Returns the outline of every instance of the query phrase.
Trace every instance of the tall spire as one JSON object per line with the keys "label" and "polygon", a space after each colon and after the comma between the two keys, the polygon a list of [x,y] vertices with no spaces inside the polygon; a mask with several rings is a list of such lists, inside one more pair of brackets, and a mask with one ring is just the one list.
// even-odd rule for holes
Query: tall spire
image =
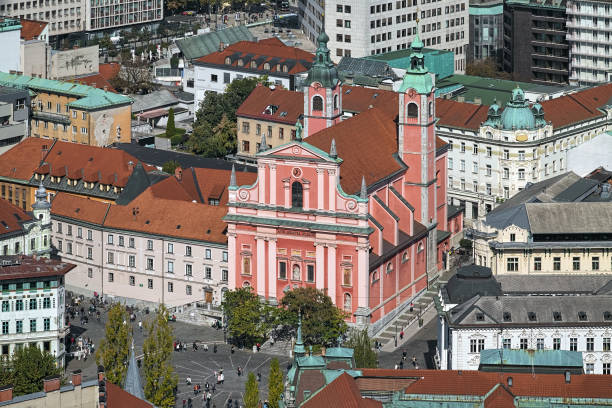
{"label": "tall spire", "polygon": [[261,152],[265,152],[267,149],[267,143],[266,139],[265,132],[262,132],[262,135],[260,144],[258,152],[261,153]]}
{"label": "tall spire", "polygon": [[50,209],[51,205],[47,199],[47,192],[43,184],[42,180],[41,180],[38,188],[35,193],[35,199],[36,197],[35,203],[31,206],[35,210],[45,210]]}
{"label": "tall spire", "polygon": [[298,320],[298,325],[296,342],[294,348],[294,355],[295,357],[299,357],[304,356],[306,352],[303,341],[302,336],[302,322],[301,311],[299,311]]}
{"label": "tall spire", "polygon": [[334,159],[338,157],[337,152],[335,138],[332,138],[329,154],[330,157],[334,158]]}
{"label": "tall spire", "polygon": [[237,184],[236,181],[235,165],[233,164],[232,163],[232,167],[230,179],[230,187],[236,187]]}
{"label": "tall spire", "polygon": [[360,194],[360,198],[365,200],[366,199],[368,198],[367,191],[367,187],[365,179],[365,176],[362,176],[362,181]]}
{"label": "tall spire", "polygon": [[317,82],[326,88],[334,88],[338,82],[338,72],[330,57],[330,51],[327,46],[329,38],[325,32],[322,30],[317,39],[317,47],[314,64],[309,69],[306,82],[307,86],[311,85],[313,82]]}
{"label": "tall spire", "polygon": [[125,381],[124,390],[134,396],[140,399],[145,399],[144,392],[141,381],[136,362],[134,350],[134,341],[132,338],[132,343],[129,362]]}

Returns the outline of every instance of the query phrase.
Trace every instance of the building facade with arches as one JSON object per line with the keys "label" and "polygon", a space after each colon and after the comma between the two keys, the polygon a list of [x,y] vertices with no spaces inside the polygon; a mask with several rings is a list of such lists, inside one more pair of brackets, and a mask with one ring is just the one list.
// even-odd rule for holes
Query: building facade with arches
{"label": "building facade with arches", "polygon": [[371,325],[374,331],[386,324],[385,316],[414,299],[445,266],[445,254],[450,238],[446,191],[446,144],[435,136],[434,78],[425,68],[420,50],[424,45],[417,39],[413,43],[413,60],[400,89],[393,110],[374,107],[341,121],[343,88],[329,57],[326,35],[321,33],[314,65],[309,70],[304,91],[304,124],[297,122],[295,139],[270,149],[264,133],[256,159],[258,168],[257,181],[250,185],[238,185],[232,177],[229,189],[228,215],[229,288],[252,286],[255,293],[274,304],[282,298],[284,292],[297,287],[312,287],[325,291],[336,305],[346,311],[349,321],[363,327]]}

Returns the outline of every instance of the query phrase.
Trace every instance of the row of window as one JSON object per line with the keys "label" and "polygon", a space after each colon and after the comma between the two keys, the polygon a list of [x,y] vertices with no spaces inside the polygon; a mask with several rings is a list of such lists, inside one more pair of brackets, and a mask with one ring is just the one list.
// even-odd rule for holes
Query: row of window
{"label": "row of window", "polygon": [[[49,123],[53,123],[53,130],[58,130],[60,125],[59,124],[54,122],[50,122],[42,120],[43,129],[48,129],[48,127]],[[85,135],[88,134],[88,129],[85,127],[81,127],[80,132],[80,133]],[[73,125],[72,128],[72,133],[77,135],[78,131],[78,127]],[[68,125],[64,124],[62,126],[62,130],[64,133],[68,132]],[[35,119],[35,127],[39,128],[40,124],[40,123],[39,119]]]}
{"label": "row of window", "polygon": [[[56,113],[62,113],[65,108],[65,113],[69,113],[70,109],[68,104],[63,105],[63,106],[59,103],[55,103],[55,109]],[[46,106],[46,111],[53,111],[53,105],[51,101],[47,101]],[[44,106],[42,101],[38,99],[37,103],[38,110],[44,111],[43,106]],[[78,111],[72,109],[72,118],[77,118]],[[87,119],[87,112],[81,112],[82,121]]]}
{"label": "row of window", "polygon": [[[464,178],[460,178],[459,190],[463,191],[467,191],[466,181]],[[472,183],[472,191],[476,193],[480,192],[479,185],[479,181],[475,180]],[[485,183],[485,191],[486,195],[492,195],[492,183]],[[505,199],[509,198],[510,194],[510,190],[508,186],[503,186],[503,195]],[[452,176],[448,176],[448,187],[452,190],[454,187],[454,180]]]}
{"label": "row of window", "polygon": [[[596,271],[600,270],[600,257],[595,256],[591,258],[591,270]],[[572,270],[577,271],[581,270],[581,257],[572,257]],[[535,271],[542,271],[542,257],[534,257],[534,262],[533,266]],[[553,257],[553,271],[561,271],[561,257]],[[508,258],[511,259],[518,259],[516,258]]]}
{"label": "row of window", "polygon": [[[470,353],[478,353],[485,349],[485,339],[470,339]],[[602,339],[601,350],[596,351],[611,352],[611,339],[607,337]],[[595,338],[589,336],[586,340],[586,346],[585,351],[590,352],[595,352]],[[573,337],[569,339],[569,351],[578,351],[578,338]],[[523,350],[527,350],[529,346],[529,339],[525,338],[519,338],[519,349]],[[562,338],[553,338],[552,350],[561,350]],[[512,338],[504,338],[502,341],[502,345],[504,349],[512,349]],[[545,348],[544,338],[536,338],[536,350],[544,350]]]}
{"label": "row of window", "polygon": [[[167,293],[174,293],[174,282],[167,282]],[[129,286],[136,286],[136,277],[133,275],[129,275]],[[154,280],[149,278],[147,280],[147,289],[154,289]],[[192,285],[186,285],[186,295],[192,296],[193,289]],[[114,273],[110,272],[108,275],[108,282],[114,282]],[[225,277],[224,281],[227,281],[227,275],[228,271],[224,270],[222,275]]]}
{"label": "row of window", "polygon": [[[22,209],[26,210],[26,197],[27,193],[25,188],[21,188],[15,187],[13,191],[13,185],[6,185],[2,184],[1,189],[1,198],[7,200],[15,205],[19,206],[20,202],[20,196],[21,198],[21,205]],[[14,196],[12,195],[14,190]]]}
{"label": "row of window", "polygon": [[[204,279],[212,279],[212,267],[205,267],[205,275]],[[228,270],[223,269],[221,275],[221,282],[228,282]],[[185,276],[192,276],[192,265],[186,265]],[[134,275],[129,275],[129,283],[131,286],[135,286],[136,279]],[[173,273],[174,267],[172,261],[168,261],[168,273]],[[109,271],[108,278],[108,282],[114,282],[114,273]],[[148,288],[153,290],[153,279],[148,278]],[[93,279],[93,269],[89,267],[88,272],[88,277]]]}
{"label": "row of window", "polygon": [[[1,303],[2,312],[7,312],[18,311],[42,309],[49,309],[53,306],[55,309],[55,298],[47,297],[42,298],[37,299],[33,298],[28,301],[23,299],[18,299],[14,301],[3,300]],[[23,308],[27,307],[27,309]]]}
{"label": "row of window", "polygon": [[[15,320],[14,333],[24,333],[24,320]],[[2,321],[2,335],[11,334],[11,326],[9,321]],[[37,332],[37,319],[29,319],[29,332]],[[50,331],[50,318],[43,318],[43,331]]]}
{"label": "row of window", "polygon": [[[34,252],[38,249],[37,242],[36,238],[31,238],[30,241],[30,252]],[[13,255],[20,254],[21,252],[21,243],[19,242],[15,242],[14,245],[14,250]],[[9,252],[9,244],[5,244],[3,247],[2,251],[2,255],[10,255]],[[43,239],[43,245],[42,249],[46,249],[48,244],[48,236],[44,234]]]}

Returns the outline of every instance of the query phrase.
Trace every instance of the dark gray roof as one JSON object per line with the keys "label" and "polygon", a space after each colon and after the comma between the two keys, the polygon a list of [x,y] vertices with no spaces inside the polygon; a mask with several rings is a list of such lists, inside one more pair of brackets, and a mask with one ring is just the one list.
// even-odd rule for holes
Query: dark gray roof
{"label": "dark gray roof", "polygon": [[227,45],[233,44],[240,41],[255,41],[256,39],[246,26],[240,25],[221,30],[199,35],[177,40],[176,44],[179,48],[187,60],[191,60],[202,57],[211,53],[219,50],[220,43]]}
{"label": "dark gray roof", "polygon": [[134,100],[132,107],[132,112],[136,114],[142,112],[144,112],[156,109],[174,106],[179,102],[178,98],[169,91],[165,89],[160,89],[162,90],[152,92],[145,95],[136,95],[132,96]]}
{"label": "dark gray roof", "polygon": [[515,225],[518,227],[525,229],[529,229],[529,221],[527,215],[525,204],[521,204],[515,207],[508,207],[500,210],[492,211],[485,217],[485,223],[490,226],[499,229],[503,229],[511,225]]}
{"label": "dark gray roof", "polygon": [[502,293],[500,286],[496,280],[492,275],[490,268],[476,265],[467,265],[458,269],[457,273],[450,278],[447,284],[442,287],[442,294],[445,303],[456,304],[462,303],[472,298],[477,295],[486,296],[500,296]]}
{"label": "dark gray roof", "polygon": [[579,201],[594,191],[598,184],[596,180],[585,178],[580,178],[570,186],[554,197],[553,200],[556,202],[570,202]]}
{"label": "dark gray roof", "polygon": [[[450,324],[456,326],[481,326],[486,327],[503,325],[520,327],[531,326],[539,327],[544,326],[603,326],[607,327],[612,326],[612,297],[600,295],[587,295],[583,296],[477,296],[450,310],[448,316]],[[584,313],[585,318],[579,317]],[[559,315],[559,319],[554,318]]]}
{"label": "dark gray roof", "polygon": [[606,286],[612,284],[612,276],[603,275],[511,275],[500,274],[495,277],[500,284],[504,294],[512,294],[535,295],[544,294],[551,295],[555,294],[559,295],[564,294],[604,294]]}
{"label": "dark gray roof", "polygon": [[584,233],[612,233],[612,204],[605,202],[578,202],[576,203],[529,203],[525,205],[529,222],[529,226],[532,234],[556,234],[571,233],[575,234]]}
{"label": "dark gray roof", "polygon": [[194,94],[189,92],[179,90],[173,92],[176,97],[181,101],[188,102],[193,102],[194,100]]}
{"label": "dark gray roof", "polygon": [[140,162],[135,165],[135,167],[127,182],[126,186],[117,199],[115,204],[126,205],[138,196],[149,187],[168,177],[168,175],[159,171],[154,171],[147,173]]}
{"label": "dark gray roof", "polygon": [[343,57],[337,67],[340,77],[344,78],[348,76],[355,76],[360,75],[377,78],[381,80],[387,78],[393,79],[394,80],[399,79],[390,66],[385,61],[378,61],[360,58]]}
{"label": "dark gray roof", "polygon": [[[159,167],[162,167],[164,163],[171,161],[176,161],[180,164],[182,168],[189,168],[189,167],[227,170],[231,170],[233,163],[222,159],[214,158],[208,158],[191,154],[177,152],[173,151],[150,148],[131,143],[114,143],[113,147],[123,150],[144,163]],[[257,172],[256,167],[243,165],[236,166],[236,171],[242,171]]]}

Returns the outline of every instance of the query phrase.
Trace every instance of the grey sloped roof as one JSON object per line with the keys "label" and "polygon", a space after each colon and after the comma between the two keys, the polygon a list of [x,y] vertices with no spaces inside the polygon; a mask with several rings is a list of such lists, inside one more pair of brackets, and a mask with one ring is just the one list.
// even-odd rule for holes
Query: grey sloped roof
{"label": "grey sloped roof", "polygon": [[494,277],[492,276],[490,268],[476,265],[468,265],[460,268],[455,275],[451,277],[446,285],[442,288],[442,292],[445,303],[456,304],[462,303],[472,298],[477,295],[486,296],[496,296],[503,295],[500,286]]}
{"label": "grey sloped roof", "polygon": [[398,79],[391,67],[386,62],[366,59],[361,58],[343,57],[337,67],[337,69],[341,77],[352,76],[357,76],[376,77],[382,80],[384,78]]}
{"label": "grey sloped roof", "polygon": [[174,105],[179,102],[178,98],[169,91],[165,89],[155,91],[145,95],[133,95],[134,102],[132,106],[132,112],[136,114],[142,111],[146,112],[150,110],[166,107]]}
{"label": "grey sloped roof", "polygon": [[580,178],[565,190],[555,196],[553,199],[556,202],[567,202],[582,201],[581,199],[585,197],[589,194],[596,188],[599,183],[595,180],[590,179],[586,178]]}
{"label": "grey sloped roof", "polygon": [[242,41],[254,41],[256,38],[245,25],[239,25],[239,26],[227,28],[221,30],[199,35],[177,40],[176,43],[186,59],[191,60],[202,57],[218,50],[220,42],[227,45]]}
{"label": "grey sloped roof", "polygon": [[142,164],[138,162],[129,178],[125,188],[117,199],[115,204],[126,205],[138,196],[149,187],[170,176],[160,171],[152,171],[147,173]]}
{"label": "grey sloped roof", "polygon": [[503,229],[512,224],[524,229],[529,229],[529,220],[527,216],[526,204],[521,204],[514,207],[510,207],[500,210],[491,212],[486,216],[485,221],[486,224],[498,229]]}
{"label": "grey sloped roof", "polygon": [[134,351],[133,344],[131,349],[127,372],[125,380],[124,390],[134,396],[142,400],[145,399],[143,387],[142,386]]}
{"label": "grey sloped roof", "polygon": [[605,202],[579,202],[575,203],[531,203],[525,204],[530,228],[532,234],[554,234],[571,233],[575,234],[584,233],[612,233],[612,204]]}
{"label": "grey sloped roof", "polygon": [[[477,296],[452,309],[449,314],[450,323],[454,325],[476,325],[489,326],[495,324],[538,326],[547,325],[561,326],[574,325],[585,325],[612,326],[612,320],[604,319],[604,313],[612,311],[612,297],[600,295],[587,295],[583,296],[501,296],[497,297],[489,296]],[[560,313],[561,317],[560,322],[554,319],[553,313]],[[578,317],[581,312],[586,313],[586,319],[582,320]],[[535,320],[530,320],[529,313],[535,313]],[[504,315],[509,313],[510,321],[505,320]],[[485,317],[479,320],[478,315],[482,313]]]}
{"label": "grey sloped roof", "polygon": [[513,207],[523,203],[536,201],[543,202],[550,202],[554,201],[554,197],[558,195],[581,178],[573,172],[568,172],[542,181],[531,185],[519,192],[509,199],[498,205],[491,213]]}
{"label": "grey sloped roof", "polygon": [[501,274],[496,276],[496,280],[500,283],[503,294],[521,294],[525,295],[532,294],[606,294],[605,289],[608,285],[612,290],[612,277],[607,275],[546,275],[509,275]]}

